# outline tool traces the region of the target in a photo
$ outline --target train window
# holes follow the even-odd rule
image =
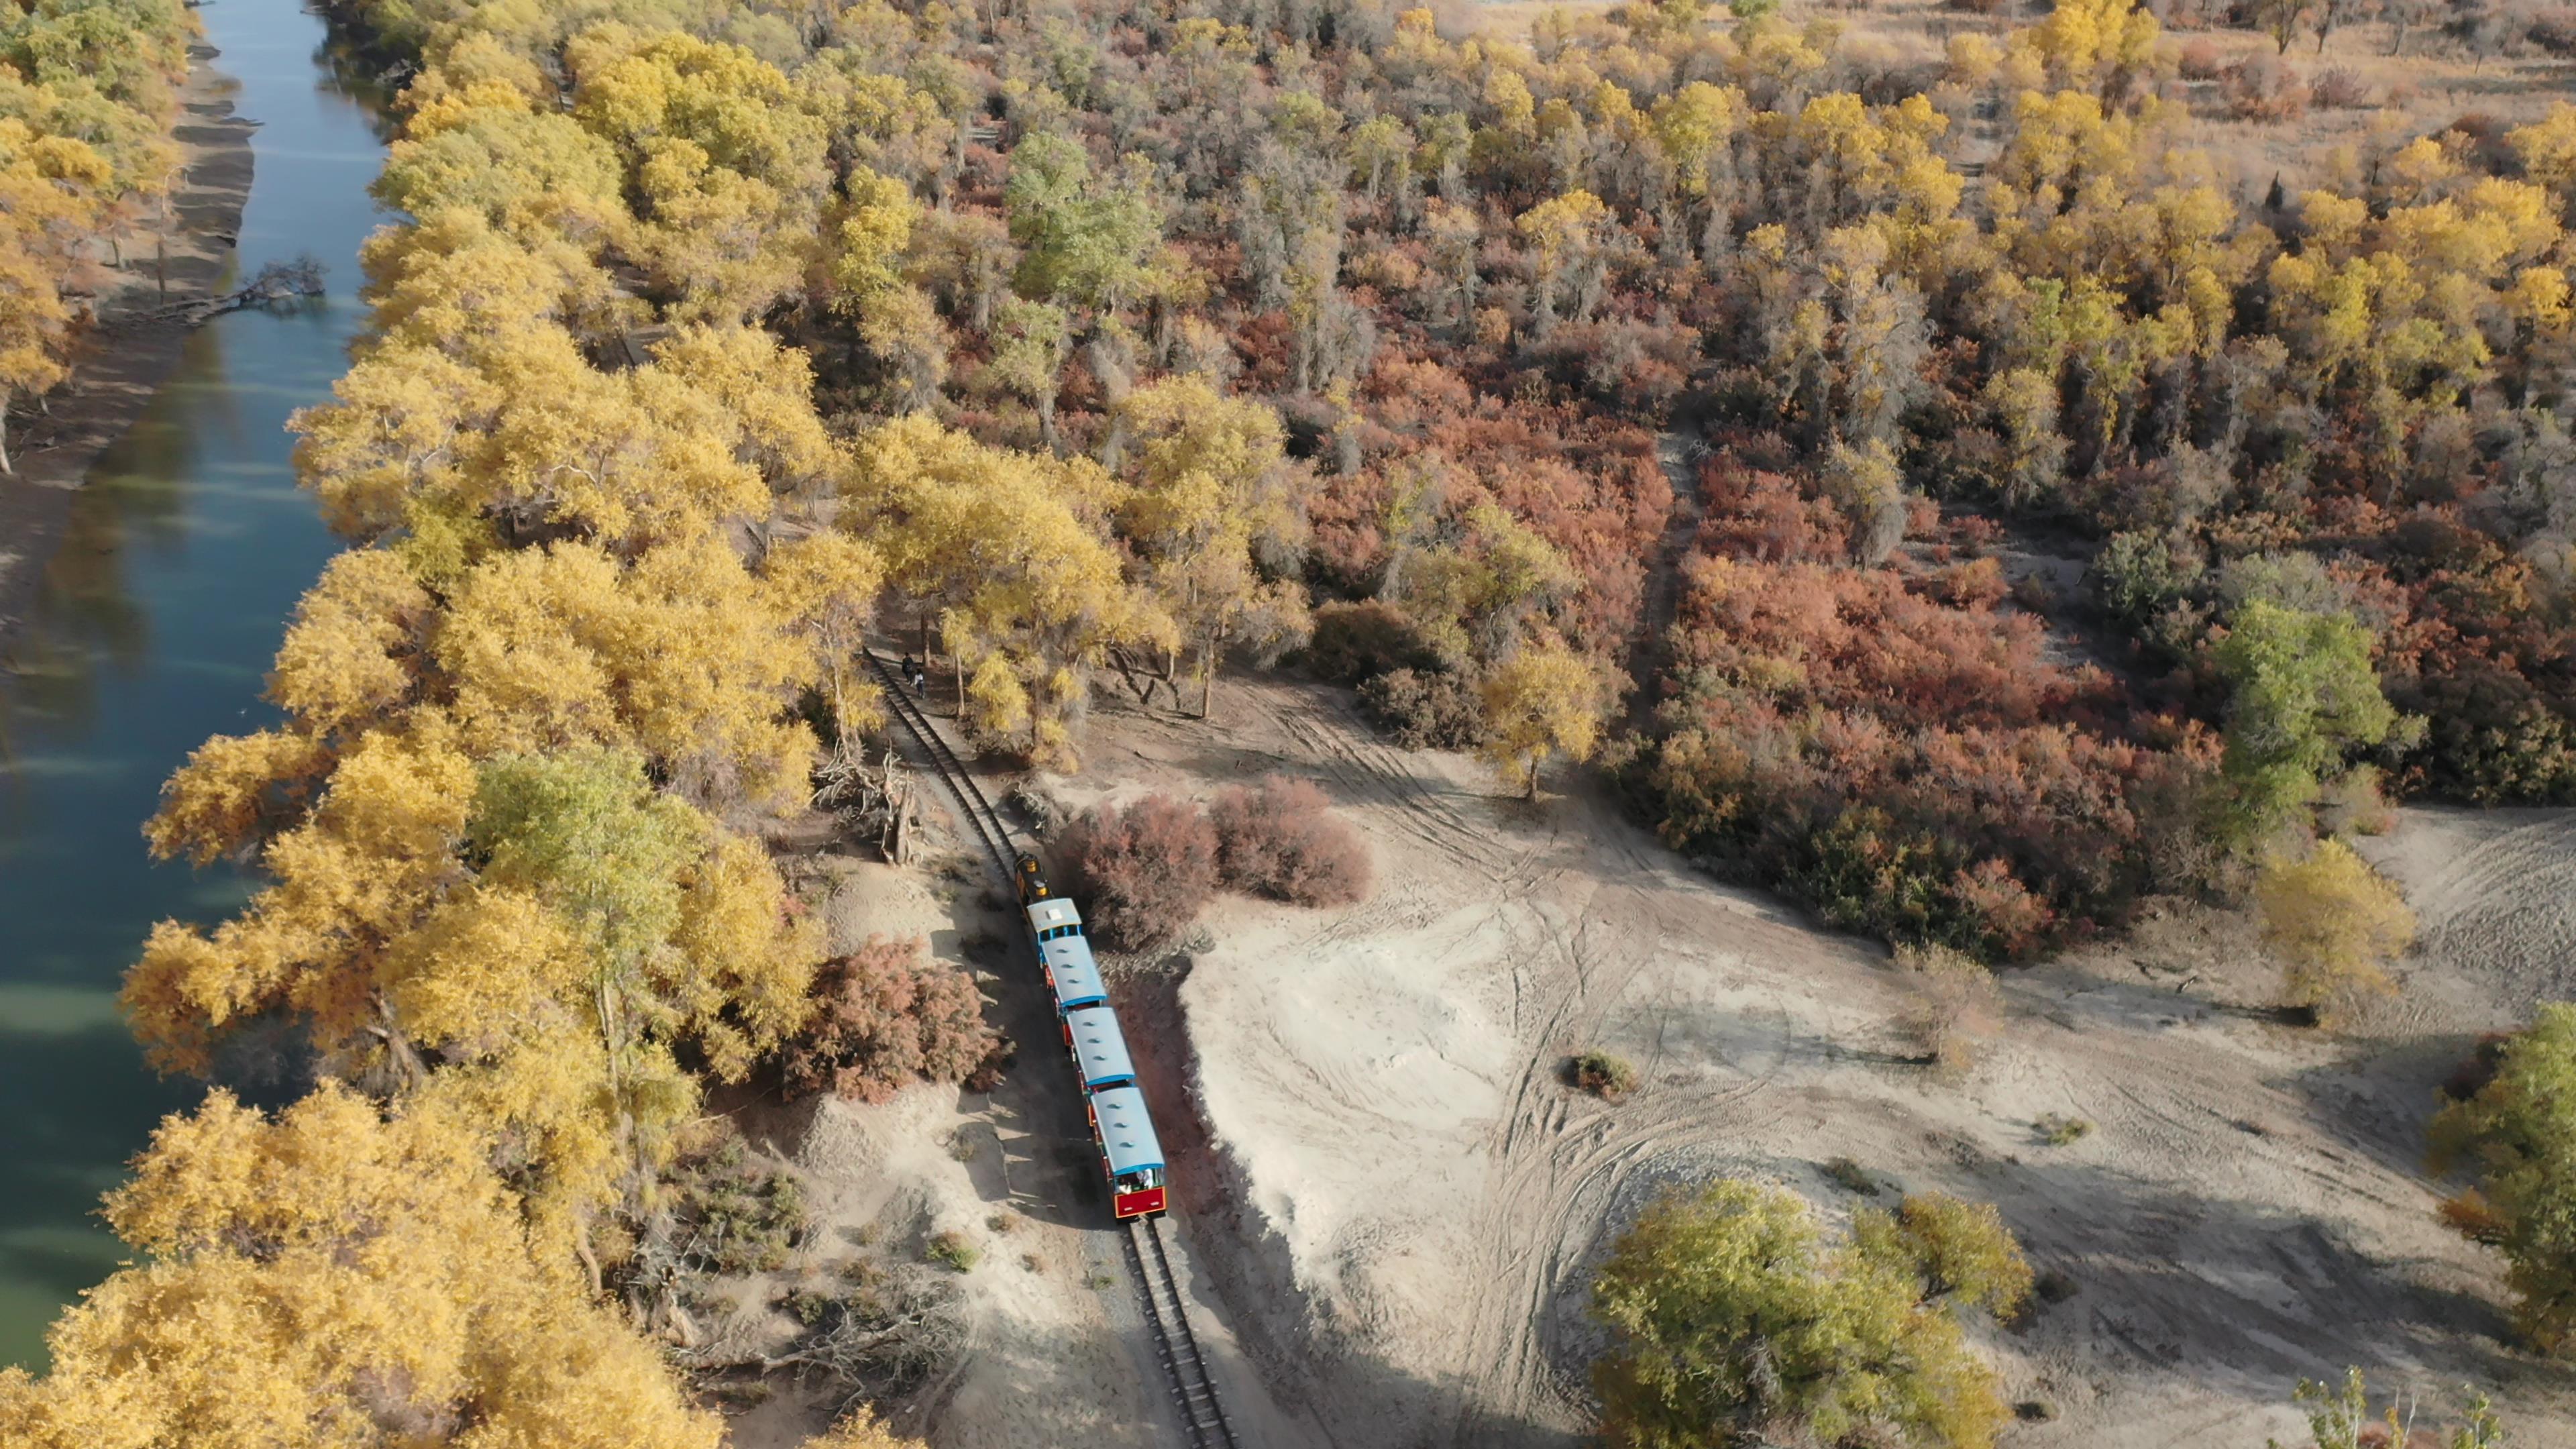
[[[1115,1180],[1118,1192],[1129,1193],[1149,1190],[1163,1186],[1163,1170],[1158,1167],[1121,1175]]]

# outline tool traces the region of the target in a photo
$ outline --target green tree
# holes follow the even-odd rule
[[[1957,1318],[1926,1298],[1936,1290],[1923,1265],[1933,1262],[1968,1276],[1967,1299],[2000,1297],[2013,1288],[1992,1245],[1977,1254],[1924,1250],[1897,1225],[1872,1226],[1865,1242],[1828,1242],[1804,1201],[1783,1189],[1730,1179],[1653,1205],[1618,1243],[1594,1283],[1593,1313],[1613,1333],[1613,1346],[1593,1371],[1605,1440],[1619,1449],[1720,1449],[1749,1435],[1790,1433],[1814,1443],[1881,1442],[1921,1449],[1986,1449],[2007,1420],[1992,1370],[1969,1349]],[[1952,1240],[1986,1238],[1982,1220],[1972,1232],[1946,1234]]]
[[[2485,1203],[2480,1234],[2492,1240],[2508,1260],[2507,1282],[2517,1297],[2516,1322],[2526,1337],[2543,1352],[2564,1353],[2576,1340],[2576,1004],[2543,1004],[2531,1026],[2512,1038],[2493,1077],[2471,1097],[2444,1108],[2430,1126],[2430,1162],[2436,1173],[2466,1169]]]
[[[1062,307],[1010,296],[997,307],[992,336],[992,353],[982,375],[987,385],[1027,400],[1037,413],[1042,444],[1051,449],[1058,445],[1056,408],[1070,342],[1069,322]]]
[[[2338,770],[2351,750],[2380,744],[2398,723],[2398,715],[2382,695],[2372,664],[2369,632],[2351,618],[2312,614],[2255,598],[2237,612],[2214,660],[2232,688],[2222,772],[2233,794],[2231,831],[2240,844],[2252,843],[2288,824],[2315,798],[2323,775]]]
[[[1098,177],[1081,142],[1058,132],[1029,135],[1012,150],[1005,199],[1012,238],[1025,248],[1018,283],[1029,296],[1070,300],[1115,313],[1146,279],[1147,261],[1161,237],[1164,214],[1143,165],[1125,164],[1115,177]]]

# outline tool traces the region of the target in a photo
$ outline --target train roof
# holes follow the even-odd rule
[[[1060,897],[1049,897],[1029,904],[1025,910],[1033,931],[1042,931],[1059,926],[1081,924],[1081,915],[1071,900]]]
[[[1106,998],[1105,985],[1091,952],[1082,938],[1074,937],[1041,945],[1042,956],[1053,983],[1057,1009],[1061,1013],[1104,1002]]]
[[[1133,1061],[1114,1011],[1103,1004],[1067,1012],[1066,1021],[1085,1091],[1095,1091],[1133,1083],[1135,1076]]]
[[[1139,1089],[1123,1086],[1094,1094],[1090,1100],[1112,1176],[1164,1166],[1162,1151]]]

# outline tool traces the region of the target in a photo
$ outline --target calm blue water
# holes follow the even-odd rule
[[[209,734],[250,730],[274,717],[257,696],[289,610],[334,550],[311,501],[294,487],[284,423],[294,409],[326,399],[358,321],[356,247],[380,219],[364,191],[383,158],[372,101],[334,73],[321,21],[286,0],[216,0],[199,11],[223,69],[242,83],[235,107],[255,122],[256,174],[239,246],[239,271],[309,251],[329,266],[328,302],[287,316],[245,312],[219,319],[193,336],[182,369],[131,431],[93,469],[30,624],[11,648],[10,675],[0,679],[0,1364],[41,1362],[43,1329],[61,1307],[110,1271],[121,1254],[94,1211],[162,1114],[195,1102],[203,1087],[151,1074],[114,1008],[116,985],[148,928],[161,917],[219,919],[245,894],[235,874],[152,864],[138,835],[162,780]]]

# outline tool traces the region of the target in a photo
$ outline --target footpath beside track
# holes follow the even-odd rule
[[[1149,1218],[1126,1221],[1122,1237],[1128,1264],[1176,1408],[1193,1449],[1239,1449],[1193,1330],[1157,1222]],[[880,679],[891,712],[913,737],[990,858],[1010,899],[1017,901],[1017,872],[1010,827],[985,795],[892,666],[872,649],[862,651]]]

